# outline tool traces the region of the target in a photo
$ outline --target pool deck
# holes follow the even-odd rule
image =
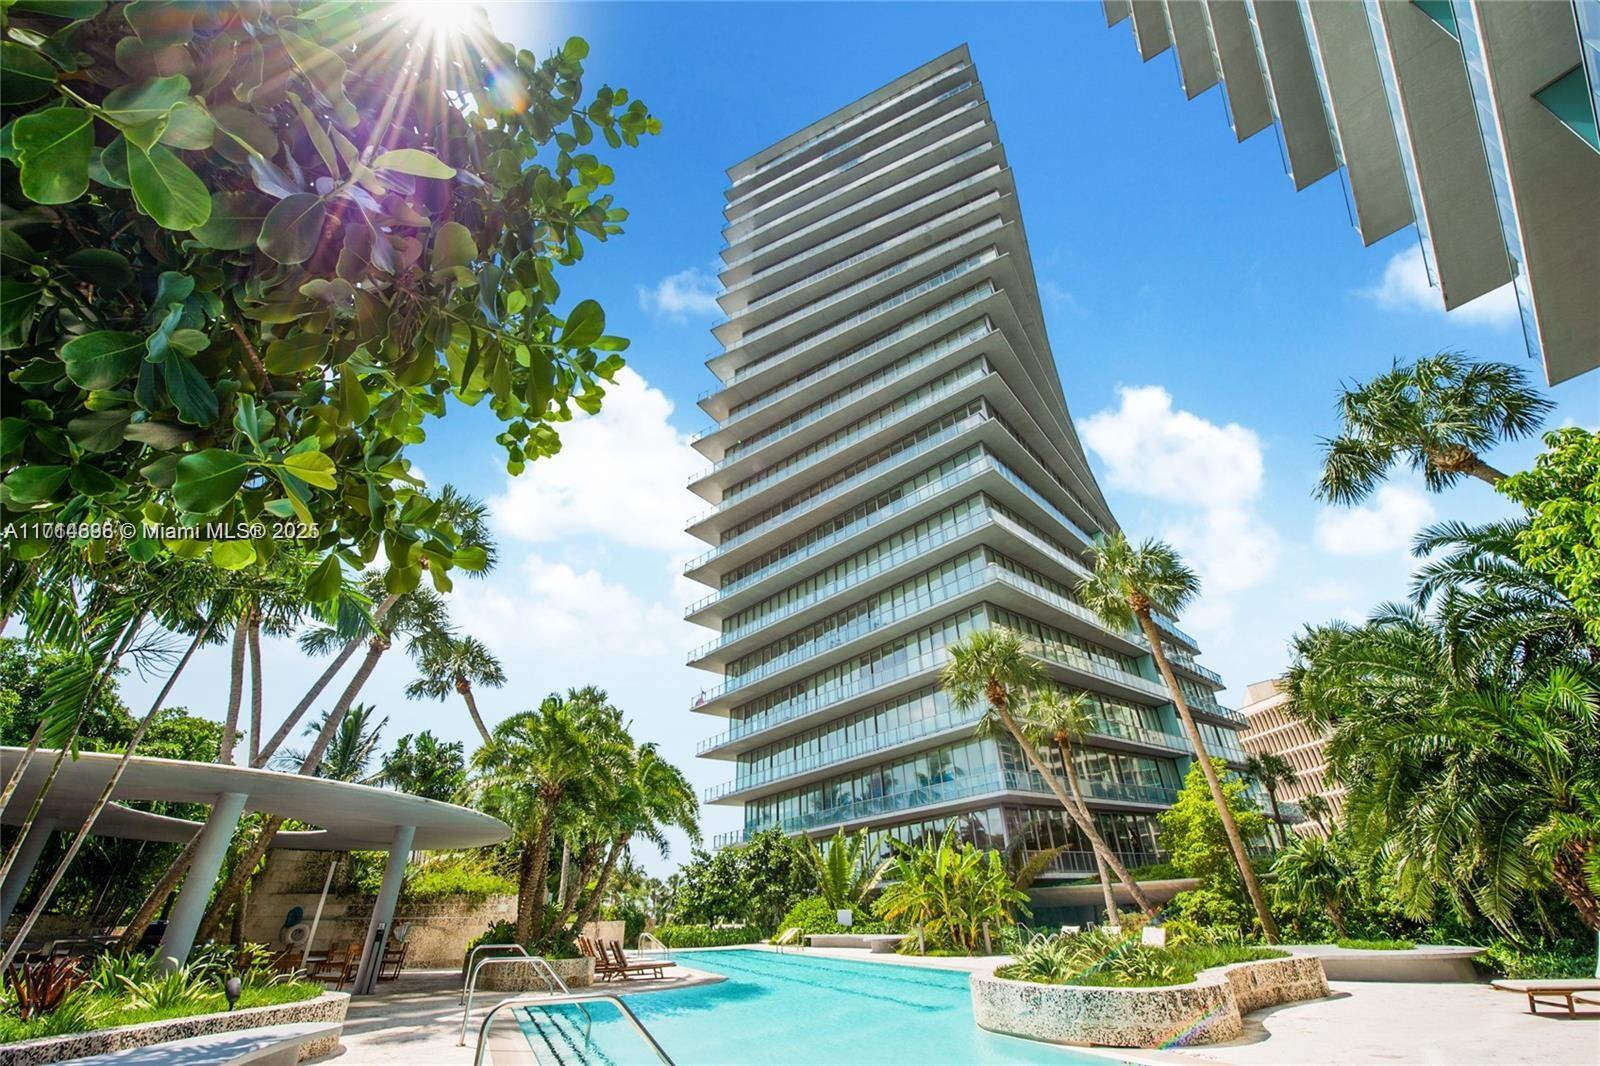
[[[1239,1041],[1190,1049],[1155,1051],[1073,1048],[1112,1062],[1138,1063],[1144,1066],[1363,1066],[1374,1063],[1437,1064],[1441,1066],[1593,1066],[1600,1061],[1600,1009],[1573,1016],[1528,1014],[1524,998],[1477,983],[1334,982],[1328,998],[1253,1012],[1245,1017],[1245,1032]],[[352,998],[344,1032],[344,1051],[316,1062],[353,1066],[411,1066],[419,1063],[469,1066],[478,1028],[489,1006],[507,997],[501,993],[478,994],[466,1047],[456,1047],[461,1018],[459,970],[409,971],[376,996]],[[922,967],[969,972],[987,970],[1010,961],[1008,957],[930,958],[870,954],[862,949],[775,949],[752,944],[755,949],[881,965]],[[499,1066],[528,1066],[534,1061],[525,1038],[507,1019],[491,1034],[488,1060]],[[722,978],[692,970],[693,951],[676,952],[682,973],[672,979],[598,985],[598,990],[638,993],[686,987]]]

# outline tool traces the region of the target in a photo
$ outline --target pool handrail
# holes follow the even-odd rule
[[[464,1000],[461,1028],[457,1046],[465,1046],[465,1039],[475,991],[476,978],[483,967],[499,964],[532,964],[536,971],[546,978],[547,986],[557,990],[549,994],[572,995],[571,990],[545,957],[529,954],[524,951],[523,956],[508,956],[479,960],[471,970]],[[579,1003],[579,1009],[586,1019],[586,1037],[592,1025],[592,1018],[586,1008]]]
[[[637,950],[641,955],[651,952],[669,953],[671,949],[662,941],[652,933],[645,931],[640,934],[637,943]],[[651,944],[647,948],[647,941]]]
[[[675,1066],[674,1062],[650,1032],[621,998],[613,993],[595,992],[581,994],[569,992],[563,995],[513,997],[502,1001],[490,1009],[480,1027],[473,1066],[483,1066],[489,1028],[498,1012],[509,1006],[547,1006],[565,1004],[576,1004],[587,1013],[583,1006],[587,1001],[602,1000],[607,1001],[616,1006],[622,1016],[648,1045],[664,1066]]]
[[[513,950],[525,959],[530,955],[524,946],[518,943],[490,943],[475,946],[468,955],[466,967],[463,973],[463,984],[458,1003],[465,1002],[468,983],[475,969],[474,964],[478,954],[485,950],[508,949]]]

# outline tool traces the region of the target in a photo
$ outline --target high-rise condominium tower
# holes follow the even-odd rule
[[[728,173],[720,351],[707,363],[719,381],[699,402],[715,421],[694,442],[712,465],[689,486],[710,505],[687,528],[710,546],[685,572],[712,589],[686,616],[718,634],[689,659],[724,676],[693,708],[727,719],[727,728],[700,745],[701,756],[730,761],[733,775],[706,799],[744,806],[743,838],[772,825],[817,836],[863,826],[907,840],[955,819],[962,832],[993,846],[1019,841],[1030,852],[1068,844],[1054,866],[1057,877],[1093,873],[1092,859],[1048,791],[1009,742],[974,735],[978,712],[955,709],[936,686],[948,645],[969,632],[1000,624],[1020,632],[1060,685],[1094,694],[1097,730],[1078,757],[1079,773],[1104,834],[1134,864],[1151,861],[1158,850],[1153,816],[1172,802],[1190,751],[1141,635],[1106,628],[1075,599],[1092,537],[1116,526],[1075,433],[1050,350],[1012,174],[967,48],[951,51],[736,165]],[[1235,713],[1217,704],[1218,676],[1194,662],[1195,642],[1168,623],[1168,649],[1214,753],[1241,760]]]

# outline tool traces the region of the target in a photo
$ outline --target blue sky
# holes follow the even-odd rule
[[[680,529],[703,505],[683,484],[702,463],[685,438],[707,421],[692,401],[708,384],[724,168],[963,41],[969,44],[1016,177],[1052,345],[1070,404],[1113,509],[1132,536],[1164,536],[1183,550],[1206,584],[1201,602],[1183,620],[1240,703],[1245,685],[1283,670],[1286,640],[1305,622],[1356,616],[1406,590],[1409,535],[1435,517],[1488,518],[1506,507],[1476,482],[1436,498],[1400,477],[1367,508],[1330,510],[1313,500],[1320,435],[1334,431],[1332,404],[1339,379],[1364,379],[1398,359],[1449,348],[1538,369],[1526,356],[1507,290],[1447,315],[1425,285],[1413,230],[1363,249],[1337,176],[1295,194],[1273,130],[1235,144],[1218,89],[1186,102],[1170,54],[1141,65],[1126,26],[1106,30],[1099,4],[527,4],[489,5],[500,36],[543,55],[574,33],[589,39],[591,84],[625,85],[663,120],[663,133],[636,150],[613,153],[618,202],[633,212],[625,232],[564,276],[564,299],[598,298],[609,311],[608,331],[632,338],[628,372],[598,418],[568,428],[564,453],[508,480],[487,413],[454,408],[414,455],[431,484],[452,483],[493,502],[505,561],[489,580],[460,583],[452,606],[459,625],[489,642],[504,659],[511,683],[479,698],[491,722],[565,686],[597,682],[701,789],[732,777],[732,764],[694,760],[695,743],[719,725],[686,709],[711,676],[684,667],[684,653],[712,635],[681,620],[683,605],[708,591],[677,576],[682,560],[704,548]],[[459,705],[408,703],[401,692],[412,670],[396,650],[363,693],[390,720],[385,741],[419,729],[468,740],[472,729]],[[290,644],[269,649],[268,718],[275,722],[297,699],[309,668]],[[213,714],[226,694],[226,652],[218,649],[191,668],[174,701]],[[1600,375],[1555,388],[1556,422],[1600,423]],[[1530,441],[1490,456],[1503,469],[1523,467],[1537,448]],[[738,825],[737,808],[706,808],[707,836]],[[130,678],[130,703],[152,688]],[[645,849],[646,866],[668,866]]]

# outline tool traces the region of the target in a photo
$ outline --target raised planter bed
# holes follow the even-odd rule
[[[1214,1043],[1235,1038],[1242,1032],[1241,1015],[1264,1007],[1327,996],[1329,988],[1319,960],[1309,956],[1246,962],[1203,971],[1192,984],[1135,988],[1052,985],[1012,980],[974,972],[969,981],[976,1022],[986,1030],[1053,1043],[1145,1048]]]
[[[37,1066],[133,1048],[139,1048],[209,1034],[276,1025],[305,1022],[344,1023],[350,994],[331,990],[318,997],[299,1002],[219,1012],[30,1040],[0,1045],[0,1066]],[[308,1041],[300,1046],[297,1059],[301,1061],[331,1053],[340,1046],[337,1034]]]
[[[1450,982],[1474,982],[1479,979],[1471,959],[1482,952],[1481,947],[1450,945],[1419,945],[1407,950],[1385,950],[1345,948],[1330,944],[1286,945],[1282,949],[1297,955],[1314,956],[1321,960],[1327,979],[1336,981],[1445,983]]]
[[[548,983],[541,969],[530,963],[517,962],[480,966],[474,988],[481,991],[511,992],[548,990]],[[593,984],[594,959],[584,958],[548,960],[552,970],[571,988],[586,988]]]

